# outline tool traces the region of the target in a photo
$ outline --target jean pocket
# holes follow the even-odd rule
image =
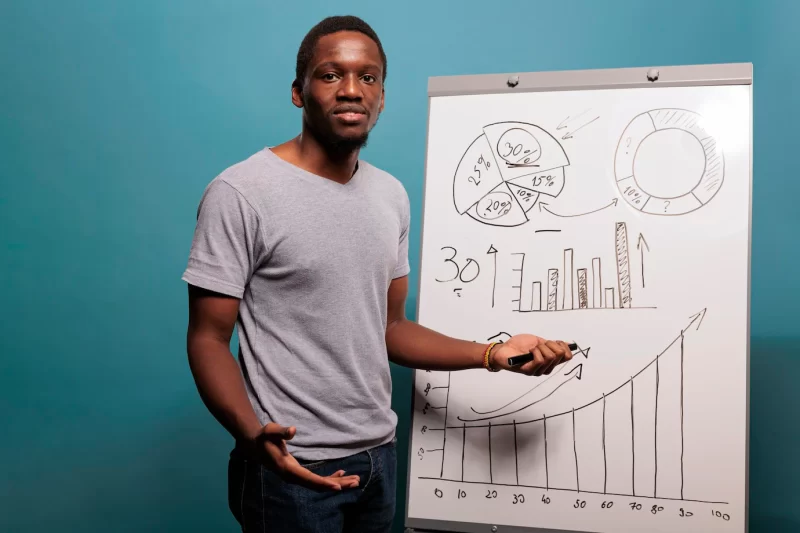
[[[332,462],[332,460],[327,460],[311,461],[307,462],[299,460],[298,461],[301,467],[311,470],[318,469]]]

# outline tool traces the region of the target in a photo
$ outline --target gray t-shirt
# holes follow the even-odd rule
[[[394,437],[397,418],[391,407],[391,376],[384,335],[387,321],[387,291],[392,280],[408,274],[409,201],[405,189],[396,178],[361,160],[351,181],[343,185],[303,170],[277,157],[268,147],[226,170],[210,182],[201,198],[188,264],[182,279],[189,283],[241,299],[237,328],[239,341],[239,362],[253,408],[263,425],[270,421],[297,428],[296,436],[288,442],[289,451],[301,459],[320,460],[346,456],[389,441]]]

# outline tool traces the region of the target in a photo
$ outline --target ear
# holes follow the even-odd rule
[[[385,88],[382,87],[381,96],[381,101],[380,106],[379,113],[383,112],[385,105]]]
[[[298,108],[303,108],[304,105],[302,88],[296,79],[292,84],[292,90],[291,88],[292,98],[292,103]]]

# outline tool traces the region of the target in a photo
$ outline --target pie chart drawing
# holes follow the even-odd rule
[[[647,111],[636,116],[627,126],[620,138],[615,155],[615,173],[616,183],[623,199],[631,206],[639,211],[647,214],[673,216],[686,214],[696,210],[710,202],[722,186],[724,177],[724,155],[715,137],[702,126],[702,116],[692,111],[673,108],[665,108]]]
[[[510,121],[494,123],[483,127],[483,131],[467,148],[460,160],[454,175],[453,194],[455,209],[461,215],[465,214],[477,221],[485,224],[503,227],[518,226],[528,221],[528,214],[542,195],[554,198],[559,196],[563,190],[565,181],[564,167],[569,166],[569,160],[561,144],[549,133],[538,126],[527,123]]]

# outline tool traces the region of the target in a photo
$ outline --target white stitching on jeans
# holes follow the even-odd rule
[[[370,450],[365,450],[370,460],[370,467],[369,476],[366,483],[362,488],[362,492],[364,492],[371,481],[373,476],[373,458],[371,453]]]

